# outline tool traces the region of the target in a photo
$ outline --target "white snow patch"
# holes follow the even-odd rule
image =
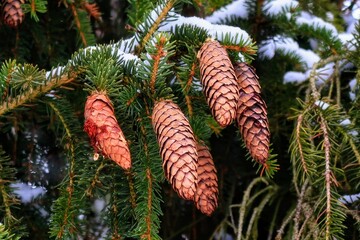
[[[100,214],[104,209],[106,205],[106,201],[103,199],[95,199],[94,203],[93,201],[92,209],[96,214]]]
[[[350,79],[349,86],[352,91],[354,91],[357,85],[357,81],[355,78],[351,80]]]
[[[346,119],[340,122],[341,127],[342,126],[347,126],[351,124],[351,123],[350,119]]]
[[[339,201],[345,204],[350,204],[355,202],[359,200],[360,198],[360,193],[356,194],[348,195],[345,195],[339,198]]]
[[[217,23],[230,17],[238,17],[243,19],[247,19],[249,14],[245,0],[236,0],[214,12],[213,13],[213,14],[205,18],[205,20],[209,21],[211,23]]]
[[[195,17],[185,17],[180,15],[176,15],[176,20],[168,22],[159,28],[159,31],[174,31],[176,27],[187,25],[202,28],[210,34],[212,38],[222,41],[225,36],[229,36],[233,44],[239,44],[240,40],[247,41],[251,40],[247,32],[237,27],[230,26],[217,24],[213,24],[208,21],[201,18]]]
[[[332,62],[327,64],[323,67],[316,70],[317,80],[321,80],[325,81],[333,74],[334,70],[334,68],[335,64]]]
[[[45,188],[40,186],[36,186],[29,184],[21,182],[16,182],[18,183],[11,183],[10,186],[13,190],[14,193],[19,197],[20,197],[22,203],[28,203],[32,201],[32,199],[34,199],[46,193],[46,189]]]
[[[353,79],[349,82],[350,91],[349,92],[349,97],[353,102],[356,98],[356,94],[355,93],[357,86],[357,81],[355,78]]]
[[[301,16],[296,17],[296,23],[299,25],[306,25],[311,26],[317,28],[324,28],[327,30],[332,32],[332,36],[337,36],[338,34],[337,30],[336,30],[335,26],[327,22],[320,18],[310,14],[310,13],[303,11],[302,11],[300,15]]]
[[[340,33],[338,36],[341,41],[344,45],[347,45],[349,50],[351,51],[355,51],[356,50],[355,46],[350,42],[353,40],[354,40],[354,35],[350,33]]]
[[[353,102],[356,98],[356,94],[352,92],[349,92],[349,97]]]
[[[230,36],[231,42],[234,44],[238,44],[242,41],[240,40],[246,40],[246,42],[249,38],[249,36],[247,32],[243,30],[238,27],[229,26],[225,25],[220,25],[214,24],[212,29],[209,32],[213,38],[218,40],[222,42],[225,37],[226,36]]]
[[[301,72],[291,71],[285,73],[283,80],[284,83],[300,83],[305,81],[308,77],[307,75]]]
[[[271,1],[273,0],[267,0],[264,5],[263,10],[264,13],[270,16],[275,16],[284,13],[289,13],[288,11],[292,8],[296,8],[298,5],[298,1],[290,0],[277,0]]]
[[[265,40],[261,43],[259,47],[259,51],[258,51],[261,58],[267,58],[272,59],[275,55],[276,50],[281,50],[286,54],[293,52],[296,52],[299,48],[299,47],[298,43],[294,41],[294,39],[288,37],[276,36],[273,39]]]
[[[309,68],[311,68],[314,64],[320,60],[320,58],[316,53],[311,50],[301,49],[303,48],[298,48],[295,52],[301,59],[304,64]]]
[[[320,100],[318,100],[315,102],[315,106],[316,105],[322,109],[322,110],[326,110],[330,105],[329,104],[324,102]]]
[[[60,77],[62,75],[65,68],[64,66],[60,66],[58,67],[57,67],[49,71],[47,71],[45,75],[47,79],[49,78]]]

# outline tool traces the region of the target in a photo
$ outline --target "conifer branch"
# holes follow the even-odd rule
[[[238,45],[223,45],[223,46],[225,49],[234,51],[239,52],[243,54],[250,55],[255,55],[257,51],[255,47],[251,45],[240,46]]]
[[[321,113],[320,115],[320,125],[323,132],[324,141],[325,161],[325,177],[326,199],[326,227],[325,240],[329,240],[331,236],[330,233],[330,228],[332,220],[332,212],[331,201],[332,197],[331,195],[331,191],[332,173],[330,167],[330,160],[331,162],[330,154],[331,144],[329,138],[327,126],[326,121],[322,115]]]
[[[311,95],[314,101],[316,101],[320,99],[321,95],[318,90],[316,86],[316,82],[318,74],[317,73],[317,69],[324,66],[329,63],[336,61],[338,61],[344,58],[346,58],[346,56],[342,55],[333,55],[325,59],[321,60],[313,65],[310,75],[309,82],[311,91]]]
[[[0,189],[3,202],[5,209],[5,216],[6,216],[4,220],[6,225],[10,226],[12,225],[14,221],[16,221],[18,220],[14,217],[10,208],[12,200],[11,199],[6,190],[4,184],[9,181],[5,181],[1,179],[0,182]]]
[[[155,92],[155,86],[157,75],[158,75],[159,67],[160,62],[163,57],[166,56],[166,51],[164,48],[165,43],[166,45],[167,40],[165,36],[161,36],[159,40],[159,44],[156,44],[156,53],[152,58],[154,61],[152,70],[150,84],[150,88],[153,95]]]
[[[168,13],[172,8],[177,0],[170,0],[168,1],[167,1],[164,7],[152,26],[142,40],[140,45],[139,48],[139,52],[142,52],[145,46],[148,42],[159,27],[162,21],[167,15]]]
[[[130,171],[126,171],[126,174],[129,186],[130,194],[130,202],[133,209],[135,209],[136,205],[136,194],[134,184],[133,177],[133,173]]]
[[[293,218],[294,214],[295,216],[296,210],[297,209],[293,209],[285,218],[280,227],[278,231],[277,229],[277,235],[275,236],[275,240],[282,240],[282,236],[284,233],[284,231],[286,227]]]
[[[75,167],[75,146],[74,146],[72,133],[63,115],[59,109],[52,102],[48,102],[49,105],[53,110],[59,118],[65,130],[68,140],[70,151],[70,157],[69,155],[70,160],[69,177],[69,182],[67,187],[66,190],[68,194],[66,207],[64,211],[63,218],[63,222],[57,234],[57,238],[61,239],[63,237],[65,229],[69,223],[68,219],[75,217],[70,213],[71,211],[72,205],[72,201],[74,190]]]
[[[260,177],[256,178],[251,182],[247,188],[244,193],[243,198],[239,211],[239,220],[237,230],[237,240],[241,240],[242,238],[242,234],[244,222],[244,219],[245,217],[248,204],[248,199],[249,201],[251,191],[255,185],[259,184],[260,183],[265,183],[266,185],[270,184],[264,179],[265,178]]]
[[[62,85],[69,83],[73,81],[77,78],[78,74],[79,73],[72,72],[63,75],[59,78],[55,77],[50,80],[47,82],[45,82],[45,85],[32,88],[25,92],[25,93],[10,99],[0,105],[0,116],[21,106],[28,102],[35,100],[36,98],[42,94],[46,93],[53,89],[61,86]]]
[[[193,115],[193,109],[191,101],[191,96],[189,96],[189,91],[191,87],[193,79],[195,75],[196,66],[197,66],[196,62],[193,62],[190,69],[185,86],[182,80],[181,82],[181,80],[179,76],[178,78],[182,86],[183,92],[184,94],[187,107],[189,116],[191,118]]]
[[[340,70],[339,61],[335,61],[334,72],[334,79],[336,83],[336,104],[339,106],[341,106],[341,89],[340,74]]]
[[[152,240],[151,239],[151,235],[152,223],[151,219],[152,207],[152,182],[153,180],[150,168],[146,169],[146,175],[148,183],[148,192],[147,207],[149,212],[147,216],[146,217],[146,223],[147,227],[146,231],[144,235],[142,235],[142,239]]]
[[[359,165],[360,165],[360,154],[352,138],[350,138],[349,141],[350,147],[351,145],[352,151],[353,151],[355,155]]]
[[[306,179],[302,186],[300,194],[298,197],[294,219],[294,227],[293,234],[296,240],[300,239],[299,227],[300,221],[300,216],[303,203],[306,191],[308,186],[309,180],[310,179]]]
[[[300,129],[302,127],[303,115],[304,114],[300,114],[297,119],[296,128],[296,141],[298,149],[298,152],[300,156],[300,161],[301,159],[302,166],[306,174],[308,172],[307,167],[307,165],[304,156],[301,142]]]
[[[74,4],[72,2],[70,5],[71,11],[73,15],[75,23],[78,29],[80,37],[84,46],[86,47],[88,46],[86,38],[84,32],[82,30],[81,23],[78,15],[77,10]]]
[[[98,183],[100,182],[100,174],[101,170],[105,167],[105,163],[103,160],[100,165],[99,165],[93,178],[91,181],[90,185],[86,190],[85,192],[86,196],[91,197],[92,197],[93,193],[93,191]]]

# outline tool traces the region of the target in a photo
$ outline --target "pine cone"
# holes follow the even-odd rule
[[[197,171],[198,175],[197,184],[197,189],[196,194],[194,200],[197,208],[203,213],[210,216],[217,207],[218,205],[218,180],[214,163],[212,157],[208,148],[203,145],[197,144],[198,160],[198,166]]]
[[[4,0],[3,3],[3,19],[4,23],[10,27],[15,28],[19,26],[22,22],[25,16],[21,7],[22,0]]]
[[[163,100],[155,104],[152,115],[152,123],[160,148],[160,152],[163,162],[163,167],[166,177],[180,197],[189,200],[193,200],[196,190],[197,168],[197,156],[196,145],[193,132],[189,123],[179,107],[170,100]]]
[[[266,104],[261,97],[260,92],[261,87],[258,81],[258,77],[252,67],[245,63],[236,63],[235,68],[238,83],[240,87],[240,97],[237,112],[237,123],[244,140],[245,144],[249,151],[251,156],[257,161],[262,164],[265,164],[269,156],[270,136],[269,125],[267,115],[267,109]]]
[[[210,39],[205,42],[199,51],[197,55],[200,65],[200,72],[203,89],[208,104],[216,121],[223,127],[227,126],[235,119],[236,115],[237,103],[239,99],[239,87],[236,81],[235,73],[231,62],[225,49],[217,41]]]
[[[84,1],[82,5],[83,7],[88,13],[88,14],[96,20],[99,21],[101,21],[101,13],[97,4],[95,3],[90,3],[86,1],[85,3]]]
[[[111,159],[124,169],[130,169],[131,165],[131,157],[127,142],[119,125],[114,114],[114,110],[111,102],[105,93],[92,93],[87,99],[84,114],[85,120],[84,129],[90,137],[91,143],[96,152],[100,152],[105,156]]]

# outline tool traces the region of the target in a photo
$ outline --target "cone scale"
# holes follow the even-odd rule
[[[131,165],[131,157],[127,142],[114,114],[114,110],[111,102],[107,95],[102,93],[92,93],[87,99],[85,106],[84,116],[85,118],[84,130],[90,137],[91,144],[96,152],[98,152],[111,159],[121,167],[126,170],[130,169]]]
[[[153,109],[152,118],[152,122],[153,128],[157,136],[157,140],[160,147],[160,154],[163,161],[162,165],[167,179],[172,185],[173,189],[177,192],[180,197],[189,200],[193,200],[196,191],[197,169],[197,156],[196,145],[193,132],[187,119],[178,106],[170,100],[164,100],[156,103]]]

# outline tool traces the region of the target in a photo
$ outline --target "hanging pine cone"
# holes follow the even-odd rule
[[[90,137],[91,143],[96,152],[98,152],[111,159],[124,169],[130,169],[131,165],[131,157],[127,142],[119,125],[115,117],[112,103],[105,93],[92,93],[87,99],[84,114],[85,120],[84,129]]]
[[[15,28],[19,26],[22,22],[25,16],[21,7],[21,3],[23,3],[23,0],[3,0],[3,6],[2,10],[3,18],[4,23],[10,27]]]
[[[210,216],[217,207],[218,205],[218,181],[217,177],[216,170],[212,157],[208,148],[204,145],[197,144],[198,160],[198,166],[197,171],[198,175],[197,184],[197,189],[196,194],[194,200],[197,208],[203,213]]]
[[[270,136],[269,125],[267,115],[267,109],[266,104],[261,97],[260,92],[261,87],[258,81],[258,77],[252,67],[245,63],[241,62],[234,66],[238,83],[240,87],[240,97],[237,112],[237,123],[239,127],[246,146],[248,149],[252,157],[261,164],[265,164],[269,156]]]
[[[160,147],[160,152],[163,162],[163,167],[166,177],[180,197],[189,200],[193,200],[196,191],[197,169],[197,156],[196,145],[193,132],[189,123],[179,107],[170,100],[164,100],[156,103],[153,110],[152,117],[152,124],[157,136],[157,140]]]
[[[239,99],[239,87],[236,81],[235,73],[231,62],[225,49],[216,40],[209,39],[202,46],[197,55],[200,65],[201,84],[202,84],[204,93],[208,104],[216,121],[223,127],[227,126],[235,119],[236,115],[237,103]]]

